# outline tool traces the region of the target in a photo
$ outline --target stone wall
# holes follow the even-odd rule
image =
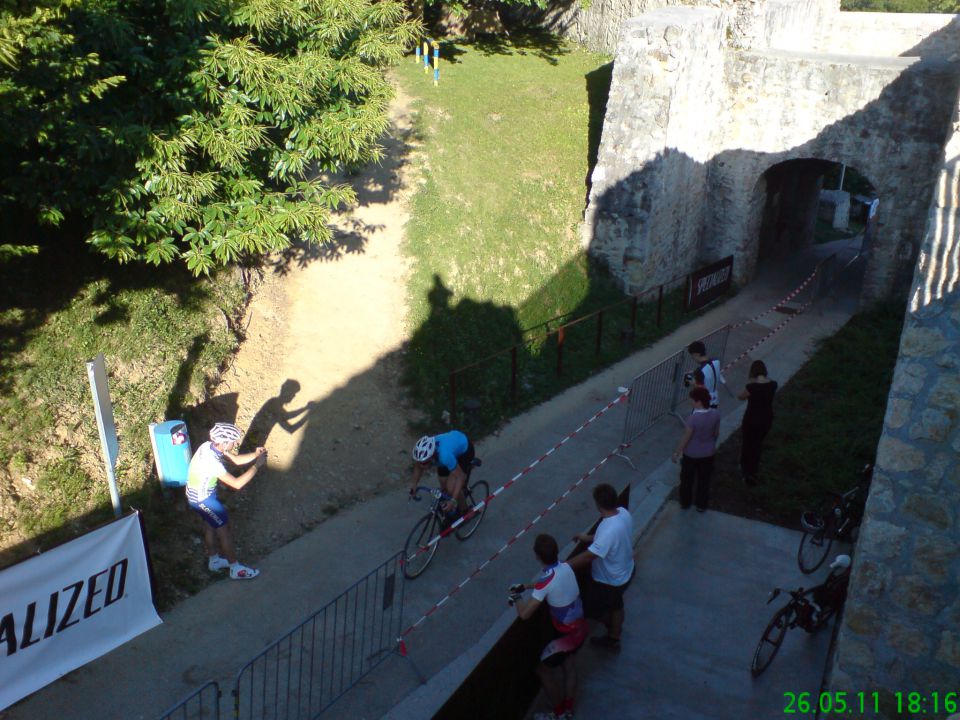
[[[829,23],[824,23],[814,49],[826,53],[884,56],[918,56],[928,58],[950,59],[960,54],[960,16],[945,14],[920,14],[856,12],[841,12],[832,16]]]
[[[648,11],[674,4],[667,0],[592,0],[582,5],[579,0],[562,0],[558,2],[551,2],[546,10],[542,11],[531,8],[512,8],[506,10],[507,14],[519,16],[522,22],[538,24],[545,29],[562,35],[594,51],[614,55],[623,23]]]
[[[769,168],[787,160],[809,158],[848,163],[866,176],[878,191],[881,201],[874,247],[865,278],[865,297],[876,298],[888,293],[919,248],[929,197],[960,78],[937,65],[906,58],[840,58],[782,51],[728,53],[726,57],[726,81],[731,97],[726,115],[718,124],[712,143],[715,154],[710,166],[708,226],[700,256],[710,260],[734,253],[737,282],[747,282],[753,273],[765,191],[763,175]]]
[[[649,11],[666,7],[686,6],[705,7],[719,10],[727,15],[729,41],[734,47],[759,49],[770,47],[789,49],[811,50],[822,33],[821,24],[839,11],[839,0],[592,0],[583,5],[577,0],[562,0],[550,3],[546,10],[527,8],[512,8],[505,11],[508,16],[514,16],[524,23],[535,23],[547,30],[560,34],[594,51],[615,54],[623,23]]]
[[[832,23],[839,11],[839,0],[769,0],[763,12],[763,41],[748,46],[755,49],[769,48],[802,51],[811,51],[823,31],[823,27]]]
[[[702,8],[680,7],[657,10],[624,24],[615,63],[599,155],[592,179],[592,185],[584,229],[584,239],[593,254],[605,258],[630,291],[639,291],[689,271],[696,263],[705,204],[707,163],[710,156],[711,119],[720,117],[725,94],[722,79],[714,70],[722,64],[725,17],[721,11]]]
[[[878,689],[884,706],[880,718],[900,718],[892,694],[914,690],[926,693],[955,691],[960,671],[960,464],[956,461],[960,448],[960,196],[960,113],[955,108],[951,136],[943,152],[913,285],[877,457],[877,466],[857,547],[849,596],[835,654],[830,684],[832,690],[854,692]]]

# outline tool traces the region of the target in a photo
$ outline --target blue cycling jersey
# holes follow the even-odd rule
[[[443,467],[452,472],[457,466],[457,458],[467,452],[469,445],[469,441],[466,435],[459,431],[451,431],[435,437],[436,443],[436,452],[434,457],[434,461],[437,466]]]

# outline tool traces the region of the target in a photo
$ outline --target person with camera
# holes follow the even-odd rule
[[[702,341],[693,341],[687,348],[688,353],[698,364],[697,370],[702,371],[704,378],[704,385],[710,394],[710,402],[709,407],[715,409],[719,408],[719,385],[727,383],[722,374],[719,359],[708,357],[705,345]],[[689,388],[694,384],[695,371],[684,375],[684,385]]]

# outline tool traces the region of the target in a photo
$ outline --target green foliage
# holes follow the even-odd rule
[[[955,14],[960,12],[960,0],[841,0],[841,10],[848,11],[897,12],[902,13],[942,13]]]
[[[600,329],[601,349],[596,353],[597,319],[566,329],[561,374],[557,373],[557,335],[543,341],[544,332],[557,329],[556,317],[576,318],[625,299],[618,285],[603,268],[591,264],[582,251],[578,233],[591,163],[595,161],[611,77],[609,58],[581,50],[552,36],[513,36],[507,41],[496,39],[470,44],[442,43],[440,85],[436,89],[417,63],[406,61],[396,73],[405,92],[417,99],[422,146],[417,169],[422,184],[413,200],[405,248],[413,261],[409,289],[409,325],[414,328],[406,357],[408,385],[433,424],[450,408],[449,371],[468,365],[531,336],[541,336],[518,350],[516,402],[511,401],[511,355],[507,353],[457,376],[457,402],[460,421],[474,434],[489,431],[505,418],[550,397],[689,319],[681,314],[678,294],[668,295],[660,329],[656,325],[656,303],[639,305],[632,342],[621,333],[631,326],[632,308],[628,302],[606,312]],[[469,397],[482,403],[475,418],[463,418],[463,401]]]
[[[217,270],[208,278],[195,278],[178,265],[163,273],[140,265],[118,267],[80,244],[61,249],[45,246],[39,254],[15,257],[0,265],[0,568],[112,518],[85,363],[99,352],[105,353],[120,445],[117,476],[125,506],[144,509],[163,603],[169,604],[195,581],[178,568],[191,534],[188,518],[161,496],[153,473],[147,424],[169,418],[183,417],[182,409],[204,401],[210,383],[237,346],[236,325],[247,296],[239,271]]]
[[[741,437],[737,432],[718,450],[714,486],[719,508],[796,527],[801,511],[816,507],[826,492],[847,490],[855,484],[862,465],[874,462],[898,351],[905,308],[902,302],[886,302],[853,317],[841,330],[821,343],[813,356],[778,393],[774,404],[775,422],[765,441],[761,464],[762,485],[747,489],[741,481],[738,464]]]
[[[58,0],[35,7],[6,0],[0,11],[0,209],[29,208],[40,222],[56,226],[69,214],[84,216],[92,227],[87,240],[99,251],[120,261],[181,262],[198,275],[247,255],[285,248],[294,240],[320,244],[331,237],[326,224],[330,210],[355,199],[350,187],[323,182],[323,175],[379,158],[377,141],[386,128],[390,90],[381,68],[400,59],[420,31],[399,0],[173,0],[159,4],[118,0]]]

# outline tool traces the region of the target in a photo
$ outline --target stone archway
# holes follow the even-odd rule
[[[832,160],[816,158],[797,158],[774,164],[761,174],[754,186],[749,206],[748,230],[756,240],[756,262],[777,261],[809,247],[818,241],[818,228],[823,235],[824,223],[817,220],[821,212],[821,191],[832,190],[831,195],[836,196],[838,192],[850,194],[847,190],[853,190],[856,195],[878,197],[876,183],[858,169]],[[842,180],[845,188],[838,188]],[[853,184],[847,180],[849,174]]]

